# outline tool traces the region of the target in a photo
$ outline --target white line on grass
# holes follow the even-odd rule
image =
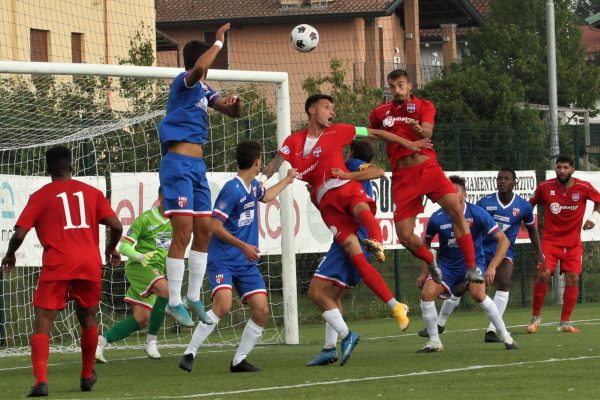
[[[318,386],[343,384],[392,379],[450,373],[502,367],[509,367],[536,364],[577,361],[593,359],[599,359],[600,355],[596,356],[584,356],[565,358],[561,359],[553,358],[545,360],[531,361],[526,361],[503,364],[476,365],[465,367],[456,368],[433,371],[422,371],[400,374],[369,377],[338,380],[332,381],[318,382],[257,388],[240,390],[216,392],[204,393],[176,396],[156,396],[150,397],[146,396],[140,397],[121,397],[129,400],[140,399],[178,399],[236,395],[250,393],[285,390]],[[108,398],[100,400],[111,400]]]

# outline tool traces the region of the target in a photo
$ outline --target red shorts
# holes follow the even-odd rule
[[[358,203],[363,202],[367,203],[374,215],[376,212],[376,205],[373,199],[367,196],[362,185],[357,181],[350,181],[342,186],[327,191],[321,200],[318,207],[324,222],[333,234],[336,241],[341,244],[352,234],[356,233],[360,226],[353,214],[353,209]]]
[[[33,302],[34,306],[52,310],[61,310],[65,308],[67,301],[75,300],[81,308],[90,308],[98,305],[101,297],[101,281],[75,280],[59,280],[57,281],[38,281],[37,285],[34,291]]]
[[[394,214],[394,222],[402,221],[407,218],[416,216],[424,211],[423,196],[425,195],[434,202],[446,195],[452,193],[456,193],[455,187],[446,176],[435,158],[431,158],[423,162],[410,167],[396,168],[392,173],[392,187],[393,199],[395,207]]]
[[[574,246],[556,246],[542,240],[541,245],[543,253],[545,257],[546,265],[550,271],[554,272],[557,262],[560,261],[560,268],[561,272],[572,272],[577,274],[581,274],[582,268],[582,263],[583,245],[580,243]]]

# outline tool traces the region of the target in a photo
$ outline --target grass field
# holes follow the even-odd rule
[[[448,321],[446,332],[441,336],[446,351],[442,353],[422,354],[415,353],[426,341],[415,333],[423,326],[420,317],[413,318],[407,333],[400,333],[391,319],[350,322],[350,327],[361,335],[361,340],[344,368],[335,364],[319,367],[307,367],[303,365],[321,349],[324,327],[320,325],[301,326],[301,345],[263,346],[255,349],[248,360],[264,368],[264,372],[252,374],[232,374],[227,370],[235,348],[204,348],[198,353],[192,374],[179,370],[177,363],[183,348],[162,348],[162,360],[148,360],[142,350],[112,350],[105,353],[110,363],[96,366],[99,378],[91,393],[79,392],[79,354],[52,354],[48,373],[50,397],[60,399],[161,399],[174,398],[247,399],[453,399],[461,398],[478,399],[587,399],[600,398],[600,388],[597,383],[600,373],[600,304],[578,304],[573,315],[574,324],[582,329],[580,334],[565,334],[557,332],[555,327],[560,315],[559,306],[544,307],[543,324],[536,335],[525,334],[525,324],[528,320],[530,309],[509,309],[504,317],[520,347],[517,351],[506,351],[502,344],[487,344],[482,341],[487,321],[482,311],[456,312]],[[0,399],[22,398],[33,383],[29,356],[0,358]]]

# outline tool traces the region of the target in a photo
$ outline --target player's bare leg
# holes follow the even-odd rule
[[[497,307],[500,316],[503,316],[509,300],[509,292],[513,270],[513,264],[511,260],[507,258],[504,258],[496,269],[496,272],[494,280],[494,286],[497,288],[493,300]],[[490,322],[484,337],[484,342],[490,343],[501,342],[501,340],[496,334],[496,330],[493,324]]]
[[[395,222],[396,233],[401,244],[411,252],[416,257],[422,260],[427,264],[429,272],[433,280],[438,284],[442,282],[442,276],[441,271],[437,265],[436,254],[434,250],[427,248],[419,236],[415,235],[416,216],[412,216]]]
[[[173,229],[173,236],[166,261],[166,267],[168,279],[169,295],[169,300],[168,311],[176,320],[181,325],[190,327],[194,326],[193,322],[189,314],[185,309],[182,303],[181,291],[185,269],[184,258],[186,249],[191,239],[193,228],[193,217],[189,215],[173,214],[170,218]]]
[[[362,202],[355,205],[353,209],[353,214],[356,220],[359,221],[360,225],[365,227],[367,230],[368,239],[363,240],[362,242],[368,252],[371,253],[378,262],[383,263],[385,260],[384,248],[382,243],[383,239],[380,227],[371,209],[367,203]]]
[[[579,333],[580,329],[573,327],[570,323],[570,318],[576,302],[579,291],[579,275],[573,272],[565,271],[563,273],[565,281],[565,289],[563,295],[563,303],[561,315],[561,321],[558,327],[558,331],[566,333]]]
[[[207,324],[211,324],[214,322],[207,316],[204,305],[200,299],[201,290],[207,266],[208,248],[212,236],[211,221],[210,217],[200,216],[202,217],[195,217],[193,221],[193,239],[188,261],[189,279],[185,305],[193,314],[199,320]]]
[[[495,304],[489,296],[485,292],[485,284],[481,283],[471,282],[468,285],[468,290],[471,296],[480,306],[489,319],[496,328],[500,338],[504,343],[505,348],[508,350],[514,350],[518,348],[518,345],[507,330],[503,320]]]
[[[535,333],[538,329],[541,320],[540,316],[545,297],[548,287],[548,282],[555,266],[548,266],[548,268],[543,268],[538,264],[538,274],[536,280],[534,281],[533,294],[533,309],[531,319],[527,329],[527,333]]]
[[[425,323],[429,339],[425,346],[418,350],[419,353],[427,353],[440,352],[444,350],[439,335],[437,320],[438,316],[435,304],[435,300],[444,290],[441,284],[436,283],[432,280],[427,280],[423,286],[421,294],[421,300],[420,305],[422,312],[423,319]]]

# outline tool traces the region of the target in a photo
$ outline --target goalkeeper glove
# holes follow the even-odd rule
[[[135,258],[135,259],[145,267],[149,266],[148,265],[151,261],[158,253],[158,251],[151,251],[149,252],[144,254],[138,253]]]

